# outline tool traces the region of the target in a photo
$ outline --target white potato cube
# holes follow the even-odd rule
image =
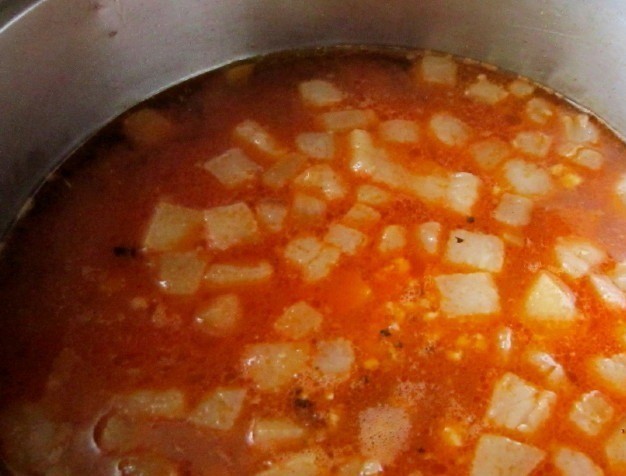
[[[447,113],[436,113],[431,119],[429,123],[429,127],[437,139],[447,146],[462,146],[469,140],[471,133],[471,129],[461,120]]]
[[[277,190],[282,188],[289,184],[293,178],[295,178],[306,165],[307,161],[306,157],[299,154],[288,154],[275,163],[264,172],[262,176],[262,183],[266,186],[272,189]]]
[[[593,143],[597,142],[599,135],[598,129],[591,121],[590,117],[586,114],[578,114],[574,115],[563,115],[561,118],[561,122],[563,130],[564,142],[579,145]]]
[[[420,71],[422,79],[427,82],[449,86],[456,86],[457,71],[458,67],[452,56],[438,56],[427,54],[422,59],[420,66]]]
[[[287,337],[294,339],[300,339],[309,335],[317,331],[321,327],[323,317],[321,313],[304,301],[300,301],[288,307],[274,323],[274,327],[278,332]]]
[[[617,310],[622,310],[626,309],[626,296],[613,282],[608,276],[597,274],[592,274],[588,277],[590,282],[599,299],[610,309]]]
[[[199,256],[197,252],[167,252],[158,257],[158,275],[159,285],[163,291],[169,294],[182,295],[188,295],[193,294],[199,289],[207,262]]]
[[[454,317],[476,315],[487,315],[499,312],[500,308],[500,303],[498,290],[490,273],[479,272],[480,273],[439,275],[434,279],[441,296],[440,310],[449,317]]]
[[[574,278],[580,278],[588,273],[594,268],[604,262],[607,258],[606,253],[601,249],[587,240],[576,237],[561,237],[556,240],[555,253],[557,262],[563,272]]]
[[[254,476],[319,476],[324,474],[323,469],[318,461],[318,456],[312,451],[305,451],[288,455],[283,455],[278,462],[274,463],[269,469],[259,472]]]
[[[479,189],[482,181],[476,176],[469,173],[461,172],[459,173],[450,174],[449,179],[446,196],[446,205],[452,210],[458,213],[466,215],[470,215],[475,204],[479,197]]]
[[[359,413],[359,439],[361,454],[366,457],[378,461],[383,465],[390,465],[408,446],[411,427],[411,423],[408,413],[402,408],[386,405],[380,405],[375,407],[371,407]]]
[[[332,270],[338,263],[341,253],[339,249],[333,246],[327,244],[313,237],[295,238],[289,242],[285,249],[285,256],[288,262],[299,267],[303,275],[304,280],[308,282],[314,282],[322,279],[329,275]]]
[[[534,122],[538,124],[544,124],[555,114],[550,103],[544,99],[540,98],[532,98],[527,102],[525,110],[527,117]]]
[[[545,157],[548,153],[553,140],[546,134],[539,132],[531,132],[527,131],[518,133],[512,142],[513,146],[526,154],[538,157]]]
[[[303,171],[294,181],[294,185],[303,189],[312,191],[322,196],[327,200],[331,201],[343,198],[347,192],[346,186],[341,178],[333,169],[330,165],[324,164],[318,164],[310,167]]]
[[[328,81],[316,79],[314,80],[306,81],[299,84],[298,89],[301,97],[304,103],[316,107],[324,107],[336,104],[342,101],[344,96],[343,94],[335,85]]]
[[[350,132],[348,136],[348,141],[350,153],[350,167],[352,171],[360,175],[371,176],[375,171],[380,161],[386,158],[384,151],[376,147],[369,132],[364,130],[357,129]]]
[[[143,246],[150,251],[170,251],[186,245],[192,244],[200,236],[203,224],[203,215],[202,211],[175,205],[165,202],[160,202],[156,207],[149,224],[148,229],[143,242]]]
[[[524,307],[526,317],[531,320],[541,322],[566,323],[574,320],[578,317],[578,313],[576,305],[576,298],[574,294],[571,290],[564,282],[554,275],[545,271],[541,271],[537,276],[527,292]]]
[[[345,110],[328,112],[320,115],[318,119],[319,124],[324,130],[332,132],[346,132],[355,129],[366,129],[375,125],[378,121],[378,117],[374,111],[367,109],[365,110],[353,109],[351,110]]]
[[[501,271],[504,261],[504,245],[501,239],[497,236],[458,229],[451,231],[446,249],[445,258],[448,262],[485,271],[496,272]]]
[[[232,148],[220,155],[204,163],[203,168],[209,172],[223,185],[228,188],[235,188],[250,182],[260,173],[263,168],[247,157],[241,149]]]
[[[272,158],[278,158],[286,152],[271,135],[258,122],[251,120],[245,120],[237,125],[234,130],[233,135],[236,140],[252,149]]]
[[[605,443],[605,453],[611,469],[618,470],[621,475],[626,469],[626,430],[626,420],[621,420],[617,426]]]
[[[437,222],[427,222],[416,226],[416,235],[422,247],[428,254],[433,255],[437,253],[439,248],[439,244],[442,228],[441,224]]]
[[[621,353],[606,357],[599,356],[591,359],[590,364],[591,371],[594,375],[609,391],[618,396],[626,396],[626,353]]]
[[[357,203],[349,209],[342,219],[342,222],[348,226],[352,226],[357,228],[366,229],[376,224],[381,218],[381,214],[376,210],[368,206],[361,203]]]
[[[304,154],[314,159],[329,160],[333,158],[335,153],[335,144],[333,134],[325,132],[305,132],[297,135],[295,140],[297,148]]]
[[[505,159],[510,156],[511,150],[509,145],[502,140],[495,138],[481,141],[474,144],[470,147],[470,152],[476,163],[483,169],[488,170],[492,170],[497,166]]]
[[[543,376],[545,382],[548,387],[554,390],[564,390],[570,383],[566,375],[564,368],[548,353],[532,349],[525,352],[524,358],[533,368],[537,370],[539,374]]]
[[[350,255],[356,254],[367,242],[367,236],[359,231],[341,224],[331,224],[324,238],[325,242],[336,247],[344,253]]]
[[[114,399],[114,405],[120,414],[126,415],[132,417],[175,419],[182,417],[186,411],[186,399],[184,394],[178,389],[169,389],[167,390],[137,390],[131,393],[119,396]]]
[[[292,216],[303,222],[319,221],[325,217],[327,210],[327,206],[326,202],[313,196],[303,193],[295,193],[294,196],[292,206]]]
[[[261,343],[247,346],[242,354],[242,364],[245,376],[251,380],[259,390],[267,392],[276,392],[283,388],[299,374],[306,370],[309,357],[309,350],[307,345],[292,343]]]
[[[243,286],[268,282],[273,274],[273,268],[269,262],[265,261],[257,262],[259,263],[246,265],[242,264],[213,264],[209,266],[205,276],[205,280],[208,284],[219,287]]]
[[[473,100],[490,105],[494,105],[507,97],[509,93],[504,88],[488,80],[485,74],[479,74],[476,81],[467,88],[465,92],[466,96]]]
[[[508,193],[502,194],[502,196],[498,205],[493,213],[493,217],[498,221],[507,225],[519,227],[520,226],[524,226],[530,223],[533,204],[532,200],[523,196]]]
[[[262,201],[256,205],[255,209],[258,221],[269,231],[275,233],[282,231],[287,214],[287,207],[282,203],[270,201]]]
[[[596,171],[601,169],[604,163],[605,158],[602,153],[592,149],[584,148],[579,150],[576,154],[570,157],[570,161],[585,168]]]
[[[618,198],[621,202],[622,204],[626,206],[626,174],[622,174],[624,175],[621,175],[615,187],[615,192]]]
[[[523,195],[540,196],[548,194],[553,188],[553,182],[548,172],[536,165],[519,159],[514,159],[506,162],[503,167],[504,175],[508,183],[516,193]]]
[[[485,418],[490,423],[500,427],[526,434],[532,434],[550,417],[556,401],[556,394],[551,391],[539,389],[512,373],[506,373],[495,385]]]
[[[400,225],[388,225],[383,229],[378,246],[378,250],[382,253],[389,253],[402,250],[406,245],[406,229]]]
[[[416,143],[419,139],[419,127],[414,121],[398,119],[383,121],[379,126],[379,134],[385,141],[406,144]]]
[[[321,372],[323,376],[342,381],[349,377],[349,373],[354,363],[355,357],[353,348],[351,342],[345,339],[340,338],[338,339],[317,342],[316,348],[317,352],[313,360],[313,365],[315,369]]]
[[[535,86],[531,84],[525,79],[518,78],[511,82],[508,86],[509,91],[515,96],[519,98],[523,98],[528,96],[532,94],[535,90]]]
[[[481,436],[477,446],[470,474],[472,476],[529,476],[533,471],[545,458],[545,451],[530,445],[518,442],[502,436],[488,434]]]
[[[248,444],[252,446],[264,448],[273,448],[283,446],[286,444],[299,440],[305,436],[305,429],[290,420],[286,418],[256,418],[253,423],[247,437]]]
[[[389,204],[392,200],[392,195],[388,192],[374,185],[365,184],[359,186],[357,189],[357,201],[364,204],[376,207],[379,206],[383,206]]]
[[[210,248],[221,250],[225,250],[238,245],[250,243],[256,241],[259,236],[258,226],[254,215],[249,206],[241,201],[231,205],[216,207],[204,211],[205,229],[208,244]]]
[[[221,430],[231,430],[241,411],[246,394],[246,389],[219,387],[202,399],[196,407],[190,414],[188,418],[190,422],[200,426]]]
[[[611,278],[617,287],[623,291],[626,291],[626,261],[617,263],[613,269],[609,274]]]
[[[552,460],[554,465],[558,470],[562,476],[603,476],[603,472],[601,468],[594,463],[586,454],[566,447],[560,447],[554,452]]]
[[[210,335],[215,336],[224,336],[233,332],[243,316],[243,309],[240,298],[236,294],[230,293],[215,297],[197,311],[195,315],[195,322],[198,328]]]
[[[597,436],[613,418],[615,412],[613,407],[609,401],[599,391],[595,390],[580,396],[573,404],[569,413],[569,420],[581,431],[589,436]]]

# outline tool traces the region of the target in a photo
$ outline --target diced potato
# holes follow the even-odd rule
[[[392,200],[392,195],[388,192],[373,185],[366,184],[358,186],[357,190],[357,201],[364,204],[376,207],[377,206],[383,206],[389,204]]]
[[[260,173],[263,168],[247,157],[241,149],[233,148],[214,158],[209,160],[203,165],[204,169],[211,173],[221,184],[228,188],[234,188],[250,182]]]
[[[287,207],[282,203],[270,201],[262,201],[257,204],[255,208],[258,221],[269,231],[275,233],[282,231],[287,214]]]
[[[615,412],[610,402],[598,391],[595,390],[584,394],[573,404],[569,413],[569,420],[581,431],[589,436],[596,436],[602,431],[606,424],[612,420]]]
[[[599,152],[593,149],[583,148],[570,158],[571,162],[586,168],[592,170],[596,171],[601,169],[605,159],[603,155]]]
[[[605,453],[608,461],[611,468],[618,471],[620,471],[621,475],[626,468],[626,420],[621,420],[611,435],[606,441],[605,446]]]
[[[308,132],[297,135],[295,140],[297,148],[304,154],[315,159],[325,160],[329,160],[333,158],[335,153],[335,144],[333,134],[324,132]]]
[[[458,229],[451,231],[445,255],[445,259],[452,263],[470,267],[485,271],[497,272],[501,271],[504,260],[504,245],[501,239],[497,236]]]
[[[382,253],[389,253],[401,250],[406,246],[406,229],[400,225],[388,225],[383,229],[378,246],[378,250]]]
[[[371,176],[375,171],[380,161],[387,157],[384,151],[375,147],[370,133],[364,130],[357,129],[350,132],[348,136],[348,141],[351,155],[350,162],[350,167],[356,174]]]
[[[540,98],[532,98],[527,102],[525,110],[527,116],[534,122],[540,124],[544,124],[555,114],[550,103],[544,99]]]
[[[313,80],[305,81],[299,84],[298,89],[301,97],[304,103],[316,107],[322,107],[334,105],[342,101],[344,97],[343,93],[333,84],[330,81],[315,79]]]
[[[245,84],[254,72],[255,66],[255,62],[247,62],[243,63],[238,63],[234,65],[227,68],[224,72],[225,77],[228,82],[233,85]]]
[[[355,129],[366,129],[375,125],[378,121],[378,117],[374,111],[367,109],[365,110],[353,109],[351,110],[345,110],[328,112],[320,115],[318,119],[319,124],[324,130],[332,132],[346,132]]]
[[[210,335],[215,336],[223,336],[232,333],[236,328],[243,315],[243,309],[240,298],[236,294],[231,293],[218,296],[214,298],[207,304],[199,309],[195,316],[195,322],[200,329]]]
[[[600,248],[588,241],[581,238],[573,237],[561,237],[556,240],[555,250],[556,260],[563,272],[574,278],[580,278],[588,273],[607,259],[606,253]]]
[[[439,244],[442,228],[440,223],[436,222],[427,222],[416,226],[416,234],[418,239],[426,253],[433,255],[437,253],[439,248]]]
[[[288,154],[274,164],[263,173],[262,179],[262,183],[266,186],[272,189],[277,190],[282,188],[289,184],[293,178],[295,178],[306,165],[307,161],[306,157],[299,154]]]
[[[380,462],[373,460],[364,460],[363,458],[353,457],[341,465],[338,469],[336,473],[337,476],[373,476],[384,473],[383,467]],[[410,476],[416,476],[412,472]]]
[[[377,223],[381,218],[381,214],[376,210],[366,205],[357,202],[342,218],[342,222],[348,226],[352,226],[358,228],[366,229]]]
[[[472,476],[529,476],[533,471],[545,458],[545,451],[530,445],[518,442],[502,436],[484,434],[479,440],[474,457],[470,474]]]
[[[323,317],[321,313],[304,301],[300,301],[288,307],[274,323],[274,328],[280,333],[292,339],[300,339],[309,335],[317,331],[321,326]]]
[[[252,120],[245,120],[236,126],[233,133],[235,139],[256,151],[273,158],[278,158],[286,152],[271,135],[258,123]]]
[[[571,449],[566,447],[559,447],[555,452],[552,459],[554,465],[559,471],[562,476],[603,476],[603,472],[601,468],[594,463],[586,454]]]
[[[197,425],[214,429],[223,430],[228,430],[232,428],[241,411],[246,394],[246,389],[234,388],[219,387],[204,397],[188,417],[189,421]]]
[[[341,224],[331,224],[324,238],[325,242],[336,247],[344,253],[350,255],[356,254],[367,242],[367,236],[359,231]]]
[[[303,193],[296,193],[294,195],[292,207],[292,215],[297,219],[304,222],[318,221],[325,217],[327,210],[327,203],[313,196]]]
[[[249,206],[241,201],[231,205],[216,207],[204,211],[205,228],[207,240],[209,247],[218,250],[225,250],[238,245],[250,243],[256,241],[259,236],[258,226],[254,215]]]
[[[301,452],[282,457],[278,462],[274,464],[267,470],[256,473],[256,476],[320,476],[324,474],[323,469],[319,464],[317,455],[310,450]]]
[[[539,196],[548,194],[553,188],[553,183],[549,173],[538,166],[518,159],[514,159],[506,162],[503,167],[504,175],[507,181],[516,193],[523,195]]]
[[[121,414],[133,417],[156,418],[175,419],[180,418],[185,414],[186,408],[186,401],[185,396],[179,389],[171,389],[167,390],[138,390],[128,394],[118,396],[114,402],[117,409]]]
[[[623,291],[626,291],[626,261],[617,263],[613,269],[609,274],[609,275],[617,287]]]
[[[123,134],[133,143],[139,146],[148,147],[153,147],[171,140],[176,134],[177,130],[175,124],[171,121],[161,112],[155,109],[149,108],[143,108],[129,114],[123,121],[122,126]]]
[[[599,135],[597,127],[591,122],[590,117],[586,114],[577,114],[575,115],[565,115],[561,116],[561,122],[563,129],[563,135],[565,144],[577,146],[594,143],[598,141]]]
[[[427,54],[422,59],[420,66],[420,71],[422,79],[427,82],[449,86],[456,86],[457,71],[458,67],[452,56],[438,56]]]
[[[485,74],[479,74],[475,83],[471,84],[465,91],[466,96],[478,102],[481,102],[490,105],[494,105],[507,97],[509,93],[502,87],[488,80]]]
[[[204,278],[207,283],[214,286],[224,287],[249,285],[263,283],[269,281],[273,274],[273,268],[269,262],[265,261],[261,261],[255,264],[246,265],[234,264],[213,264],[209,266]]]
[[[499,355],[503,360],[508,360],[510,356],[513,349],[514,337],[513,330],[509,327],[503,327],[498,328],[496,335],[496,347]]]
[[[493,213],[493,217],[498,221],[507,225],[519,227],[527,225],[530,223],[533,204],[532,200],[520,195],[505,193],[502,196],[498,205]]]
[[[510,156],[510,146],[505,142],[496,138],[481,141],[474,144],[470,147],[470,151],[476,163],[482,168],[486,170],[492,170],[497,166],[505,159]]]
[[[301,439],[305,436],[305,430],[294,422],[286,418],[258,418],[254,420],[247,438],[249,444],[256,447],[267,448],[277,448]]]
[[[590,274],[589,280],[598,297],[609,309],[620,310],[626,309],[626,296],[612,281],[608,276],[597,274]]]
[[[549,419],[556,402],[556,394],[551,391],[538,389],[515,374],[508,372],[495,385],[485,418],[490,423],[500,427],[526,434],[534,433],[543,424]]]
[[[476,176],[469,173],[461,172],[459,173],[450,174],[446,197],[446,205],[452,210],[458,213],[466,215],[470,215],[475,204],[479,197],[479,189],[482,181]]]
[[[247,346],[243,353],[242,360],[244,375],[252,380],[258,389],[267,392],[275,392],[286,386],[292,379],[306,369],[310,351],[306,345],[293,343],[262,343]]]
[[[545,383],[548,387],[554,390],[564,390],[570,383],[562,366],[548,353],[532,349],[525,352],[524,359],[544,377]]]
[[[513,146],[519,150],[527,154],[539,157],[546,157],[552,143],[552,139],[546,134],[539,132],[519,132],[512,142]]]
[[[518,78],[511,82],[508,86],[509,91],[515,96],[519,98],[523,98],[528,96],[532,94],[535,90],[535,86],[528,82],[526,79]]]
[[[439,141],[448,146],[462,146],[469,140],[471,133],[471,129],[461,120],[447,113],[440,113],[433,115],[429,123],[429,127]]]
[[[202,211],[175,205],[165,202],[160,202],[156,207],[150,222],[143,244],[146,249],[152,251],[170,251],[197,241],[201,233],[203,222],[203,215]]]
[[[160,455],[147,454],[138,455],[125,457],[118,463],[117,467],[120,475],[125,476],[177,476],[181,475],[177,464]]]
[[[406,411],[402,408],[386,405],[381,405],[368,408],[359,414],[359,438],[361,454],[366,457],[378,461],[383,465],[390,465],[408,446],[411,427],[411,421]]]
[[[206,266],[206,261],[199,256],[197,252],[192,251],[190,252],[167,252],[162,254],[158,260],[158,278],[161,289],[168,294],[185,295],[193,294],[199,289]]]
[[[626,174],[622,174],[624,175],[621,175],[615,187],[615,192],[622,204],[626,206]]]
[[[99,422],[94,435],[95,442],[100,450],[109,453],[127,453],[137,448],[143,440],[144,434],[140,425],[130,417],[114,413],[105,417]]]
[[[343,198],[347,192],[346,186],[341,178],[333,169],[330,165],[324,164],[320,164],[309,167],[294,180],[294,185],[314,192],[322,196],[327,200],[331,201]]]
[[[626,396],[626,353],[621,353],[606,357],[599,356],[591,359],[590,364],[591,371],[608,390],[619,396]]]
[[[345,339],[337,339],[318,342],[316,348],[317,352],[313,360],[313,364],[315,369],[320,371],[324,377],[328,377],[339,380],[344,380],[349,377],[349,373],[354,363],[355,357],[353,348],[351,342]]]
[[[441,296],[440,310],[449,317],[454,317],[476,315],[487,315],[499,312],[500,308],[500,303],[498,290],[490,273],[479,272],[479,273],[441,275],[434,279]]]
[[[419,127],[414,121],[398,119],[383,121],[379,126],[379,134],[385,141],[406,144],[416,143],[419,139]]]
[[[576,305],[576,296],[564,282],[554,275],[545,271],[541,271],[535,279],[527,293],[524,305],[526,317],[534,321],[544,322],[565,323],[573,321],[578,317],[578,313]]]

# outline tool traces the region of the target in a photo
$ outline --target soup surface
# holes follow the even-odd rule
[[[0,272],[0,441],[3,461],[16,474],[81,475],[435,475],[626,474],[626,152],[623,144],[597,121],[529,82],[476,64],[433,53],[396,54],[333,49],[323,53],[271,57],[214,72],[131,111],[99,135],[45,186],[29,215],[18,223],[3,251]]]

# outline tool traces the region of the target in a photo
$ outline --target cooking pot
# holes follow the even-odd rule
[[[567,0],[315,0],[0,0],[0,237],[4,234],[38,185],[73,150],[107,122],[136,103],[176,83],[235,60],[279,50],[336,44],[396,45],[440,50],[490,63],[534,79],[596,113],[618,132],[626,135],[626,3],[621,0],[584,1]]]

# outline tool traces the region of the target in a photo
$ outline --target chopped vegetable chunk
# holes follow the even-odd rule
[[[545,134],[538,132],[519,132],[512,142],[515,148],[529,155],[540,157],[545,157],[549,150],[552,142],[550,137]]]
[[[488,139],[483,141],[477,142],[470,146],[470,151],[477,164],[482,168],[486,170],[492,170],[510,155],[510,146],[505,142],[499,139]]]
[[[246,390],[242,389],[228,388],[217,388],[202,400],[196,408],[190,413],[189,420],[193,423],[197,425],[220,430],[227,430],[231,429],[239,415],[246,395]]]
[[[461,120],[447,113],[441,113],[433,116],[429,123],[431,130],[442,143],[448,146],[460,146],[465,144],[469,139],[471,131],[469,127]]]
[[[424,250],[430,255],[436,254],[439,248],[439,242],[442,228],[440,223],[436,222],[427,222],[417,226],[417,232],[418,238]]]
[[[416,143],[419,139],[419,127],[415,122],[407,120],[396,119],[382,122],[379,126],[379,130],[381,135],[386,141],[407,144]]]
[[[477,78],[476,82],[470,85],[465,91],[465,95],[474,100],[480,102],[490,105],[494,105],[507,97],[509,93],[502,87],[488,80],[485,74],[480,74]]]
[[[195,252],[170,252],[162,254],[159,258],[158,271],[159,286],[168,294],[187,295],[194,294],[200,286],[206,265],[206,262]]]
[[[262,283],[267,281],[273,276],[273,267],[266,261],[261,261],[256,264],[252,265],[222,264],[213,264],[209,266],[204,278],[207,283],[214,286],[238,286]]]
[[[420,72],[424,81],[449,86],[455,86],[457,77],[457,65],[453,59],[449,56],[438,56],[427,54],[422,58]]]
[[[316,331],[320,328],[322,321],[322,314],[304,301],[300,301],[288,307],[274,323],[274,327],[277,331],[286,336],[295,339],[300,339]]]
[[[486,434],[481,437],[477,446],[470,474],[474,476],[529,476],[545,457],[545,452],[533,446],[515,441],[505,437],[496,435]]]
[[[295,186],[314,191],[322,196],[327,200],[331,201],[343,198],[346,194],[346,190],[342,180],[339,176],[329,165],[322,164],[313,166],[307,169],[294,180]]]
[[[449,317],[454,317],[474,315],[487,315],[495,313],[500,310],[500,303],[498,290],[490,273],[479,273],[440,275],[434,279],[441,295],[441,310]]]
[[[286,385],[299,373],[305,370],[309,354],[307,346],[293,343],[265,343],[250,345],[244,350],[242,362],[245,375],[252,380],[258,389],[262,391],[275,392]]]
[[[202,228],[203,222],[203,218],[202,211],[179,206],[165,202],[161,202],[157,206],[150,222],[143,244],[145,248],[151,251],[169,251],[193,243],[197,240],[196,233]]]
[[[565,447],[561,447],[553,454],[553,461],[555,466],[563,476],[603,476],[603,472],[586,454]]]
[[[296,145],[301,152],[315,159],[327,160],[332,159],[335,154],[335,146],[334,137],[332,134],[323,132],[308,132],[299,134],[296,138]]]
[[[606,255],[604,251],[586,240],[575,237],[565,237],[563,238],[558,238],[555,247],[555,252],[557,261],[563,272],[574,278],[579,278],[585,275],[595,267],[605,261]]]
[[[598,391],[592,391],[582,395],[573,405],[569,414],[570,421],[581,431],[590,436],[595,436],[599,434],[607,423],[613,418],[614,410],[609,401]]]
[[[324,238],[325,243],[332,245],[349,255],[353,255],[366,244],[367,240],[366,235],[359,231],[341,224],[332,224],[329,228]]]
[[[319,116],[319,122],[322,128],[331,132],[345,132],[354,129],[364,129],[373,126],[378,120],[378,119],[374,111],[368,109],[364,110],[353,109],[353,110],[334,111],[325,113]]]
[[[293,422],[287,419],[271,418],[260,418],[254,420],[253,424],[248,436],[248,444],[263,448],[272,448],[288,444],[303,437],[305,433],[305,430]]]
[[[278,144],[274,138],[257,122],[250,120],[245,120],[237,125],[234,130],[234,137],[244,145],[267,156],[274,158],[283,155],[284,151]]]
[[[210,335],[217,336],[227,335],[236,329],[237,325],[242,318],[243,312],[241,301],[237,294],[224,294],[216,297],[198,311],[195,316],[195,321],[200,329]]]
[[[616,354],[610,357],[596,357],[590,360],[590,366],[593,373],[606,388],[616,395],[626,395],[626,352],[620,354]]]
[[[391,464],[407,446],[411,424],[408,414],[404,409],[387,405],[368,408],[359,414],[359,425],[360,429],[359,438],[361,453],[365,456],[379,461],[384,465]]]
[[[343,98],[343,95],[339,89],[330,82],[323,80],[311,80],[300,83],[299,88],[300,95],[306,104],[316,107],[323,107],[332,105],[341,102]]]
[[[533,204],[533,202],[529,199],[520,195],[506,193],[503,194],[499,203],[493,214],[495,219],[505,224],[512,226],[525,226],[530,223]]]
[[[258,226],[254,215],[251,209],[244,202],[239,202],[231,205],[212,208],[204,212],[205,227],[207,239],[209,246],[218,250],[225,250],[234,246],[252,242],[258,239]]]
[[[496,236],[471,232],[459,229],[451,231],[446,250],[445,257],[449,262],[485,271],[497,272],[501,271],[504,260],[504,246],[501,239]]]
[[[518,159],[507,161],[504,165],[504,170],[505,178],[512,187],[513,191],[521,195],[539,196],[548,194],[553,188],[553,184],[549,174],[538,166]]]
[[[541,271],[536,278],[528,291],[524,306],[526,317],[532,321],[541,322],[566,323],[570,322],[578,317],[578,313],[576,305],[576,296],[566,284],[554,275],[545,271]]]
[[[389,253],[401,250],[406,246],[406,230],[403,226],[397,225],[389,225],[383,229],[383,230],[378,247],[379,251],[383,253]]]
[[[232,188],[240,186],[253,180],[262,169],[260,166],[251,160],[239,149],[234,148],[229,150],[205,163],[204,168],[214,176],[224,187]]]

